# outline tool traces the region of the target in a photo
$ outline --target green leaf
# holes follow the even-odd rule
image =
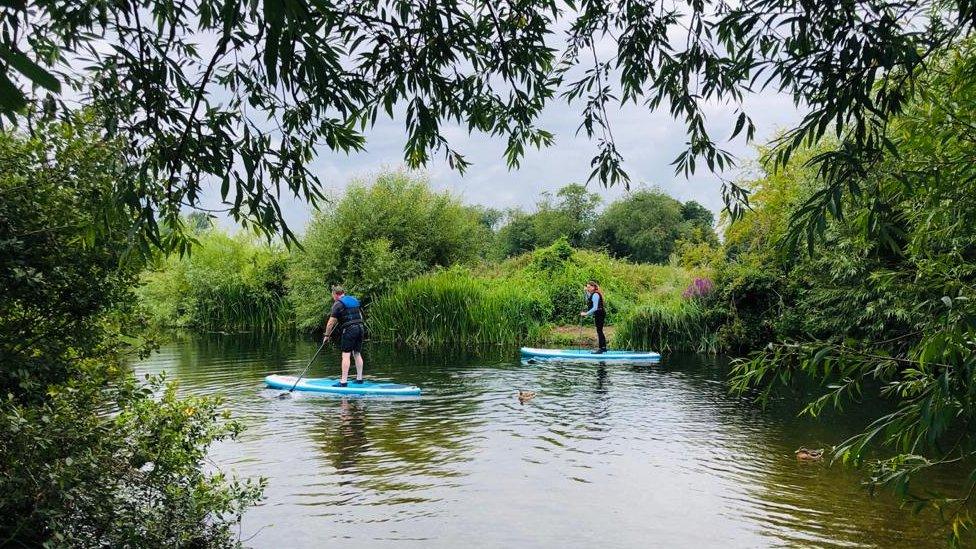
[[[0,74],[0,112],[12,112],[19,111],[26,107],[27,101],[24,95],[18,87],[8,78],[6,74]]]
[[[268,27],[268,33],[265,42],[265,48],[263,58],[269,82],[272,86],[276,85],[278,73],[278,58],[281,38],[285,15],[283,3],[279,0],[264,0],[264,9],[265,21]]]
[[[0,59],[4,60],[13,68],[21,73],[34,83],[56,93],[60,93],[61,89],[60,81],[56,77],[22,53],[12,50],[4,44],[0,44]]]

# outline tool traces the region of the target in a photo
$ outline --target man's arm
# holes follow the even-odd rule
[[[324,336],[323,341],[327,340],[331,334],[334,330],[337,323],[337,318],[333,316],[330,316],[324,330]]]

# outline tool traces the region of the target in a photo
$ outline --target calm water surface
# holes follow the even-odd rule
[[[238,475],[268,477],[267,499],[245,516],[242,535],[254,547],[776,547],[944,547],[937,517],[902,510],[892,497],[867,495],[858,472],[838,466],[797,462],[792,452],[799,447],[830,447],[861,426],[866,418],[854,416],[817,421],[796,418],[794,404],[783,401],[766,411],[728,393],[722,361],[700,356],[669,356],[654,366],[521,364],[514,349],[422,354],[373,345],[366,348],[367,377],[419,385],[425,392],[419,399],[351,398],[297,393],[284,401],[261,384],[268,372],[299,372],[316,348],[315,342],[227,336],[180,340],[135,367],[138,373],[165,371],[180,381],[183,392],[201,394],[223,392],[233,413],[249,427],[240,440],[215,447],[213,461]],[[338,356],[333,350],[312,368],[314,377],[338,375]],[[516,397],[517,388],[539,393],[523,406]],[[941,488],[947,479],[930,479],[930,488]]]

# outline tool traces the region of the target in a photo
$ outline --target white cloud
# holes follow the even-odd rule
[[[540,125],[556,133],[556,144],[543,150],[529,149],[518,170],[508,170],[504,158],[505,139],[470,133],[461,126],[445,127],[445,133],[455,147],[464,153],[472,165],[463,176],[451,170],[443,160],[435,158],[425,170],[434,188],[453,192],[466,202],[499,208],[514,207],[532,208],[543,191],[555,191],[569,183],[585,183],[590,172],[590,163],[597,146],[583,135],[574,135],[580,119],[578,107],[557,101],[545,109]],[[632,180],[632,187],[657,186],[682,201],[696,200],[717,213],[722,207],[720,179],[702,167],[690,178],[675,175],[671,163],[687,141],[683,123],[672,119],[666,111],[650,112],[640,106],[629,105],[611,113],[613,133]],[[312,166],[330,190],[339,193],[353,180],[366,178],[382,170],[401,167],[405,134],[401,120],[382,119],[368,132],[367,151],[350,155],[338,154],[323,148]],[[746,105],[757,126],[757,140],[766,141],[779,129],[795,124],[801,115],[785,95],[766,94],[747,99]],[[728,105],[712,104],[707,111],[709,127],[716,139],[728,137],[735,122],[734,109]],[[313,209],[299,200],[286,197],[281,201],[287,222],[296,231],[303,229]],[[743,160],[754,157],[752,147],[739,139],[724,146]],[[627,194],[623,187],[605,188],[594,182],[589,185],[608,202]]]

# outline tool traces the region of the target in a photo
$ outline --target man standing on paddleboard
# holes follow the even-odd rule
[[[585,290],[588,310],[580,313],[581,317],[589,316],[593,315],[595,323],[598,339],[598,349],[593,351],[594,354],[604,354],[607,350],[606,338],[604,332],[604,324],[606,315],[605,302],[601,289],[596,281],[590,280],[586,285]]]
[[[324,331],[323,343],[328,341],[337,328],[340,333],[340,349],[342,353],[341,364],[341,377],[337,387],[346,387],[351,358],[354,358],[357,372],[355,383],[363,383],[363,367],[362,348],[364,336],[363,319],[359,300],[352,296],[346,295],[344,289],[340,286],[332,286],[332,293],[333,303],[328,321]]]

